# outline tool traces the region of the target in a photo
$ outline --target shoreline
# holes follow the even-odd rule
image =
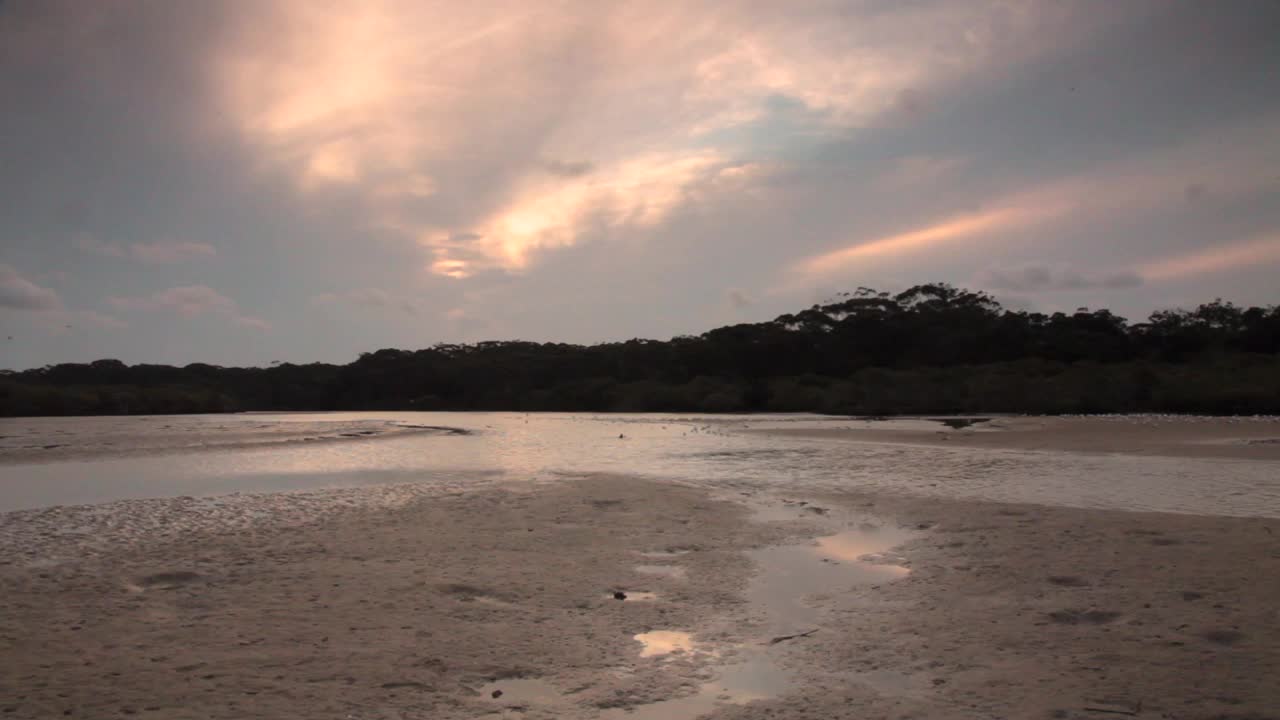
[[[132,438],[117,439],[106,445],[79,445],[50,443],[24,446],[0,446],[0,466],[62,462],[81,462],[226,451],[288,449],[306,446],[320,446],[365,441],[374,441],[419,436],[460,436],[473,435],[474,431],[459,427],[400,424],[384,421],[350,422],[340,427],[326,428],[310,427],[302,431],[261,440],[236,440],[188,445],[173,444],[124,448],[118,446],[130,442]]]
[[[1240,418],[1227,423],[1221,418],[1145,416],[1107,416],[1085,417],[1045,416],[976,416],[962,417],[981,418],[983,422],[958,429],[950,429],[927,416],[881,420],[854,419],[852,424],[839,428],[784,428],[750,429],[744,432],[791,437],[867,443],[1010,450],[1271,461],[1280,459],[1280,418]],[[925,427],[892,427],[895,421],[906,420]]]
[[[766,630],[748,598],[757,550],[810,541],[865,516],[910,529],[915,538],[875,561],[909,566],[907,577],[808,598],[820,616],[818,631],[768,649],[795,680],[780,696],[716,709],[716,718],[813,717],[1101,717],[1087,706],[1139,712],[1138,717],[1262,717],[1280,703],[1280,627],[1273,604],[1280,582],[1280,520],[1125,512],[841,492],[723,496],[701,488],[622,476],[578,475],[535,485],[349,491],[237,498],[239,527],[213,516],[203,525],[165,527],[166,517],[204,518],[216,500],[133,501],[79,510],[115,530],[61,538],[61,560],[46,563],[68,509],[7,514],[6,553],[0,568],[0,679],[10,718],[120,714],[165,717],[473,717],[510,711],[478,691],[495,682],[539,678],[561,695],[529,702],[519,717],[590,717],[691,694]],[[633,635],[664,630],[692,631],[697,649],[643,658]],[[615,602],[608,591],[656,592],[654,602]],[[683,568],[681,577],[635,570],[653,563]],[[98,553],[74,552],[85,541],[99,542]],[[35,534],[13,533],[15,521]]]

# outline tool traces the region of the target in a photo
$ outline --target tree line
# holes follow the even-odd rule
[[[986,294],[934,282],[891,294],[864,288],[774,320],[721,327],[696,336],[583,345],[513,341],[437,345],[421,350],[384,349],[363,354],[349,365],[276,363],[268,367],[225,367],[196,363],[180,367],[102,360],[0,372],[0,415],[158,414],[258,410],[422,410],[812,412],[855,414],[978,412],[1066,413],[1087,412],[1182,412],[1240,414],[1280,412],[1280,307],[1240,307],[1218,300],[1190,309],[1156,311],[1144,322],[1132,323],[1104,309],[1048,314],[1007,310]]]

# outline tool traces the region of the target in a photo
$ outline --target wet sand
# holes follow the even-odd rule
[[[913,422],[910,428],[901,427],[894,421],[863,420],[840,428],[768,429],[746,431],[784,436],[817,438],[860,442],[955,446],[1015,450],[1080,452],[1201,458],[1280,460],[1280,419],[1270,417],[1250,418],[1228,418],[1153,416],[1039,417],[997,417],[987,418],[963,428],[948,427],[944,422]]]
[[[186,454],[203,451],[233,451],[311,445],[345,444],[418,435],[463,435],[471,433],[461,428],[374,419],[333,421],[321,419],[278,422],[270,417],[247,413],[230,415],[213,420],[208,416],[149,416],[120,418],[108,416],[74,417],[0,418],[0,467],[8,464],[95,460],[112,458]]]
[[[538,486],[491,486],[460,493],[392,488],[233,498],[217,505],[189,500],[132,501],[93,508],[14,512],[0,519],[0,709],[5,717],[322,718],[680,718],[651,712],[658,701],[694,696],[761,653],[787,679],[746,677],[766,690],[757,700],[733,691],[712,714],[717,718],[1265,718],[1280,704],[1280,520],[1084,510],[839,493],[820,497],[716,496],[704,489],[626,477],[577,476]],[[904,544],[869,560],[886,568],[880,575],[808,584],[817,574],[844,572],[862,549],[813,542],[866,524],[910,532]],[[760,594],[759,572],[776,552],[805,573],[789,599]],[[803,596],[800,613],[769,611]],[[641,571],[641,566],[676,567],[683,571]]]

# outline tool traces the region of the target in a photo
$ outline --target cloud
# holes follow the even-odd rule
[[[1241,241],[1163,258],[1143,265],[1140,270],[1143,277],[1154,280],[1168,280],[1196,276],[1252,266],[1280,265],[1280,232],[1270,232]]]
[[[243,315],[235,301],[211,288],[201,285],[169,288],[143,297],[109,297],[108,302],[115,308],[122,311],[167,312],[186,318],[212,314],[226,317],[238,325],[266,330],[270,325],[260,318]]]
[[[896,160],[885,174],[879,180],[880,184],[891,190],[908,190],[935,183],[959,171],[971,163],[971,158],[951,155],[909,155]]]
[[[577,161],[547,160],[543,162],[543,166],[548,173],[559,177],[576,178],[590,173],[595,169],[595,165],[588,161]]]
[[[981,273],[977,281],[983,287],[992,289],[1028,293],[1069,290],[1134,288],[1143,284],[1143,278],[1135,272],[1129,271],[1089,273],[1080,271],[1068,266],[1059,266],[1032,263],[1009,267],[991,268]]]
[[[420,309],[419,303],[412,299],[400,297],[378,288],[361,288],[339,293],[323,293],[312,297],[312,302],[318,305],[326,305],[345,304],[377,309],[394,309],[410,315],[417,315]]]
[[[1280,152],[1264,140],[1280,131],[1280,113],[1250,118],[1247,122],[1186,138],[1181,144],[1128,155],[1074,174],[1057,176],[1026,188],[1003,193],[986,191],[967,201],[989,209],[955,213],[919,227],[887,235],[876,235],[792,263],[781,288],[810,284],[826,277],[837,277],[909,256],[915,258],[942,246],[1007,239],[1036,242],[1037,238],[1020,231],[1035,228],[1041,237],[1102,225],[1112,219],[1149,221],[1186,210],[1186,189],[1189,183],[1212,188],[1214,198],[1224,202],[1260,195],[1275,187],[1275,163],[1280,160]],[[1206,251],[1205,257],[1183,259],[1180,266],[1154,264],[1137,274],[1150,278],[1174,272],[1190,272],[1191,267],[1215,268],[1229,261],[1208,258],[1219,251]],[[1233,268],[1247,262],[1248,257],[1270,257],[1267,247],[1235,251]],[[887,177],[901,179],[904,165],[898,160]],[[1080,282],[1085,278],[1050,277],[1047,281]],[[911,160],[907,166],[928,168],[935,163]],[[1133,284],[1133,275],[1113,278],[1114,282]],[[1142,258],[1123,263],[1132,266],[1143,266]],[[854,236],[871,233],[855,230]],[[1122,250],[1125,244],[1112,244]]]
[[[152,359],[348,358],[372,342],[402,345],[433,339],[520,337],[591,341],[642,334],[659,337],[792,310],[824,292],[941,280],[963,283],[994,267],[1004,283],[1065,288],[1106,281],[1107,270],[1135,269],[1146,285],[1105,293],[1127,315],[1162,304],[1176,278],[1179,297],[1221,296],[1261,305],[1278,301],[1265,264],[1269,246],[1231,248],[1279,225],[1280,96],[1273,92],[1275,8],[1222,13],[1144,0],[1092,9],[1075,4],[995,0],[775,3],[752,0],[565,0],[550,4],[486,0],[362,0],[338,11],[310,0],[208,3],[180,10],[159,2],[87,7],[73,0],[45,0],[0,27],[0,85],[22,113],[0,113],[0,136],[22,139],[0,150],[3,254],[32,283],[57,290],[67,303],[114,294],[156,303],[152,290],[200,284],[247,303],[268,288],[280,334],[272,347],[245,331],[237,344],[205,326],[254,323],[250,311],[206,310],[198,322],[125,315],[135,330],[101,352]],[[12,362],[38,364],[79,350],[20,348]],[[1044,308],[1082,293],[1022,292]],[[47,240],[78,231],[94,234],[74,248]],[[311,295],[330,289],[332,307],[308,310]],[[180,240],[212,240],[217,249],[181,248]],[[1049,278],[1023,272],[1025,262],[1048,266]],[[74,284],[37,271],[70,270]]]
[[[26,279],[14,268],[5,264],[0,264],[0,307],[14,310],[45,311],[62,309],[63,304],[59,296],[54,290],[40,286]]]
[[[51,334],[62,335],[84,329],[107,330],[116,330],[128,327],[127,323],[117,318],[91,310],[76,310],[59,309],[38,313],[34,324]]]
[[[82,234],[73,241],[75,246],[85,252],[106,257],[131,258],[142,263],[151,265],[174,264],[204,257],[216,256],[216,249],[209,244],[194,242],[174,242],[132,243],[127,246],[104,242],[92,236]]]
[[[9,265],[0,264],[0,310],[21,311],[31,325],[51,334],[60,335],[83,328],[98,329],[118,329],[126,327],[126,323],[116,318],[91,310],[74,310],[66,308],[60,297],[54,290],[40,286],[26,279]]]
[[[237,325],[263,331],[267,331],[271,329],[270,323],[263,319],[252,316],[238,316],[232,321]]]
[[[130,252],[135,259],[148,264],[171,264],[204,257],[211,257],[216,255],[215,248],[209,244],[192,242],[174,242],[172,243],[134,243],[129,246]]]
[[[849,23],[848,11],[819,4],[802,12],[738,0],[708,6],[678,2],[568,2],[551,9],[535,4],[516,10],[501,4],[371,0],[346,13],[333,13],[304,0],[284,0],[225,39],[210,63],[220,113],[244,139],[263,173],[290,179],[303,197],[348,194],[369,227],[390,229],[423,247],[428,272],[460,279],[487,270],[523,273],[536,255],[610,237],[633,226],[653,227],[712,192],[733,192],[728,186],[699,185],[699,175],[715,166],[747,166],[769,152],[758,145],[779,107],[789,108],[786,134],[838,134],[867,127],[907,106],[926,113],[932,89],[988,68],[1007,66],[1068,44],[1094,23],[1090,14],[1050,5],[1009,6],[975,1],[915,4],[908,10],[867,11]],[[943,158],[902,169],[905,180],[944,176],[954,161]],[[436,242],[463,231],[482,236],[464,249]]]
[[[505,206],[481,222],[476,231],[463,233],[444,231],[425,232],[419,243],[431,249],[435,258],[429,267],[435,273],[456,278],[468,277],[479,270],[496,268],[517,273],[527,267],[534,251],[572,246],[591,230],[605,231],[622,227],[653,227],[690,200],[698,186],[707,186],[732,165],[713,152],[692,153],[662,153],[640,156],[568,182],[530,179]]]
[[[78,249],[91,254],[110,257],[119,257],[124,258],[127,254],[125,248],[117,244],[109,243],[105,243],[90,235],[82,234],[74,238],[73,243]]]
[[[727,292],[726,297],[731,307],[735,310],[741,310],[746,308],[753,304],[752,299],[744,292],[738,289],[732,289]]]
[[[1052,212],[1053,208],[1029,206],[1024,207],[1010,206],[986,211],[953,216],[928,225],[854,244],[842,249],[805,259],[795,264],[791,269],[794,276],[803,281],[810,281],[844,271],[855,265],[908,252],[917,252],[934,246],[972,238],[980,235],[997,233],[1036,222]]]
[[[147,311],[171,311],[185,317],[191,317],[212,312],[227,312],[234,311],[236,307],[235,301],[206,286],[197,285],[170,288],[144,297],[110,297],[109,302],[116,308],[122,310]]]

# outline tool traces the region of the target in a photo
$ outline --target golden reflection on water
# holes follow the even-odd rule
[[[908,568],[896,565],[867,562],[875,555],[904,542],[911,537],[910,533],[894,528],[880,528],[873,531],[848,531],[829,536],[818,538],[813,550],[821,557],[843,561],[859,563],[858,571],[866,581],[871,574],[887,580],[905,577],[909,572]]]
[[[635,635],[634,639],[642,643],[643,647],[640,657],[650,657],[692,650],[694,645],[691,634],[683,631],[652,631]]]

